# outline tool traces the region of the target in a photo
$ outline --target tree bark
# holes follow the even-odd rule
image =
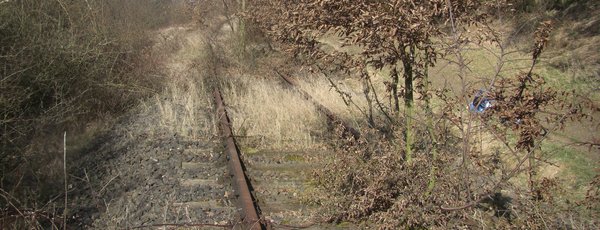
[[[393,111],[398,115],[400,110],[399,99],[398,89],[399,79],[398,73],[396,67],[397,66],[393,66],[391,72],[392,83],[391,86],[391,97],[394,101],[394,107]]]
[[[408,163],[412,160],[412,122],[413,104],[414,100],[413,91],[413,81],[414,75],[413,71],[415,48],[414,46],[410,46],[408,51],[408,55],[405,54],[402,58],[403,65],[404,69],[405,91],[404,93],[405,111],[405,158]]]

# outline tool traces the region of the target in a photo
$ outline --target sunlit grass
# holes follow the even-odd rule
[[[555,143],[548,143],[542,146],[542,150],[551,156],[551,158],[560,162],[564,166],[561,170],[560,174],[564,180],[569,181],[569,183],[577,192],[586,187],[596,174],[595,170],[599,170],[598,162],[593,161],[590,157],[591,152],[584,152],[572,147],[570,147]]]
[[[279,82],[265,79],[259,79],[252,76],[241,76],[234,79],[227,79],[225,90],[225,99],[228,105],[228,112],[232,118],[234,131],[240,140],[252,146],[267,148],[300,147],[307,147],[319,142],[318,137],[322,135],[326,127],[326,120],[315,108],[312,104],[293,91],[283,88]]]

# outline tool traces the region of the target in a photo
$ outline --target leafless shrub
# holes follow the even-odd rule
[[[58,165],[54,136],[67,129],[82,130],[88,122],[120,114],[141,98],[146,97],[160,89],[161,81],[153,77],[160,70],[154,67],[156,60],[147,48],[152,44],[148,31],[172,23],[184,22],[186,15],[178,13],[184,5],[179,6],[160,1],[149,3],[145,1],[59,1],[14,0],[1,2],[0,7],[0,121],[0,160],[3,189],[13,196],[12,201],[20,200],[22,204],[6,209],[3,217],[29,220],[32,228],[51,227],[48,223],[55,220],[56,215],[48,215],[48,206],[38,208],[35,204],[51,203],[61,198],[52,197],[61,191],[53,167]],[[12,215],[18,210],[29,210],[27,215]],[[3,208],[8,206],[9,199],[0,202]],[[41,224],[35,224],[36,217]]]
[[[404,99],[407,113],[396,113],[398,120],[412,120],[403,124],[395,123],[396,136],[405,136],[402,140],[386,138],[375,132],[356,142],[338,144],[337,154],[331,158],[331,164],[316,173],[320,184],[335,195],[321,200],[332,214],[330,221],[348,221],[375,220],[381,228],[394,229],[403,227],[420,228],[466,228],[483,227],[502,228],[521,227],[534,229],[576,227],[592,228],[597,224],[589,214],[579,212],[576,207],[552,198],[561,191],[557,181],[537,176],[539,169],[547,160],[540,148],[548,133],[558,130],[569,120],[590,119],[590,111],[598,111],[592,103],[574,102],[569,93],[547,88],[543,80],[533,72],[541,54],[547,46],[551,26],[547,21],[536,27],[530,69],[513,77],[504,76],[501,72],[505,61],[500,53],[495,76],[489,80],[490,90],[483,95],[495,101],[493,108],[482,114],[470,112],[464,106],[475,90],[466,80],[469,63],[461,54],[475,39],[486,44],[499,45],[501,50],[506,42],[484,23],[474,38],[466,29],[487,12],[478,2],[465,1],[460,7],[456,1],[430,1],[426,3],[411,1],[382,2],[376,1],[303,1],[298,2],[256,1],[256,15],[250,15],[273,38],[283,43],[282,48],[298,56],[306,55],[324,60],[339,60],[346,71],[362,72],[370,63],[376,67],[389,66],[394,70],[399,63],[405,80],[403,88],[399,85],[398,72],[391,71],[390,92],[397,101]],[[421,95],[428,95],[432,90],[426,88],[428,70],[442,54],[454,56],[453,63],[459,66],[458,78],[462,80],[462,91],[453,95],[441,89],[433,100],[442,101],[439,110],[411,113],[412,91],[417,89]],[[332,31],[346,39],[348,45],[357,44],[365,49],[358,57],[339,52],[325,53],[320,50],[316,37]],[[488,135],[497,146],[486,148],[477,145],[477,136]],[[428,121],[416,119],[414,114],[426,114]],[[504,1],[494,9],[509,8]],[[578,217],[569,220],[566,216],[575,212]],[[414,141],[408,133],[422,137]],[[390,107],[399,111],[399,102]],[[470,9],[482,10],[472,15]],[[451,42],[442,43],[447,36]]]

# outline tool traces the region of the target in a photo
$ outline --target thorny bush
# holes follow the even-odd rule
[[[330,221],[346,221],[367,220],[376,222],[381,229],[396,229],[401,227],[422,228],[474,228],[478,227],[539,229],[556,228],[592,228],[598,224],[594,219],[597,208],[597,178],[590,186],[587,197],[574,203],[553,198],[566,193],[558,180],[535,176],[542,165],[549,161],[539,147],[549,133],[561,129],[567,120],[576,120],[591,118],[586,111],[599,111],[594,105],[576,100],[574,95],[545,87],[543,79],[532,72],[546,43],[551,24],[545,21],[536,32],[536,43],[532,51],[531,70],[512,77],[501,77],[486,96],[493,101],[493,108],[482,114],[471,114],[467,117],[461,117],[463,108],[460,97],[451,95],[446,91],[439,91],[436,96],[445,103],[440,115],[435,115],[439,121],[433,132],[438,143],[437,157],[433,160],[430,148],[415,148],[415,158],[408,164],[403,157],[401,144],[382,137],[377,131],[370,131],[366,137],[358,141],[347,139],[338,144],[336,155],[331,157],[331,163],[316,173],[320,185],[335,193],[334,199],[320,200],[330,211]],[[472,119],[479,124],[484,133],[491,133],[495,142],[500,145],[490,149],[478,148],[474,138],[467,139],[457,133]],[[430,130],[417,126],[417,135],[425,137]],[[427,137],[418,140],[415,146],[428,146]],[[520,178],[529,174],[529,186],[523,184]],[[462,158],[459,152],[467,151],[468,158]],[[588,211],[580,209],[580,205],[586,207]],[[433,185],[430,176],[436,177]],[[439,169],[431,172],[431,168]]]
[[[552,197],[563,192],[555,179],[537,177],[536,172],[548,161],[539,148],[549,132],[562,128],[566,121],[586,118],[590,114],[583,111],[599,111],[590,103],[584,105],[573,99],[575,95],[546,88],[542,78],[536,75],[533,71],[548,40],[551,24],[545,21],[536,32],[530,70],[513,77],[497,76],[485,96],[493,101],[493,108],[483,114],[465,113],[464,98],[451,94],[446,90],[439,90],[436,100],[442,102],[441,111],[424,111],[437,126],[428,124],[392,123],[397,136],[405,136],[404,139],[384,137],[374,130],[358,141],[348,140],[337,145],[337,151],[327,166],[316,173],[320,185],[335,195],[321,200],[330,210],[330,221],[373,221],[384,229],[413,228],[470,228],[481,227],[504,228],[564,228],[597,226],[592,214],[583,212],[571,203],[560,201]],[[253,12],[247,14],[286,50],[296,56],[307,55],[321,62],[336,61],[343,71],[364,73],[369,64],[380,69],[384,66],[391,66],[392,82],[388,82],[390,97],[403,97],[406,106],[412,104],[413,80],[419,80],[414,87],[428,105],[428,67],[435,65],[441,45],[436,43],[437,38],[445,36],[448,29],[453,31],[455,39],[448,49],[463,52],[459,48],[469,43],[466,28],[474,23],[484,22],[487,4],[476,1],[329,1],[325,0],[288,2],[262,0],[253,2]],[[364,49],[360,56],[353,56],[337,51],[326,53],[319,49],[318,36],[332,32],[344,39],[344,45],[356,45]],[[493,144],[490,148],[478,147],[476,135],[491,135]],[[395,70],[400,63],[405,83],[402,89]],[[406,137],[409,131],[422,138],[413,141]],[[405,112],[405,116],[396,112],[398,120],[407,119],[413,114]],[[528,175],[529,186],[521,184],[523,175]],[[501,1],[490,5],[506,8],[506,2]],[[461,69],[468,69],[464,60],[458,60]],[[491,43],[501,43],[497,36],[492,36]],[[414,151],[412,160],[407,159],[407,151]],[[390,110],[400,110],[397,102]],[[463,93],[476,91],[467,87]],[[594,199],[593,189],[587,198]],[[570,218],[575,212],[578,218]]]

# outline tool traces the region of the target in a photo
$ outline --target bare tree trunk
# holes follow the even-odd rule
[[[405,103],[405,107],[408,108],[412,107],[414,99],[413,94],[413,80],[414,76],[413,71],[414,57],[415,49],[411,45],[409,53],[410,52],[408,57],[404,57],[402,61],[403,62],[404,70],[405,86],[404,99]]]
[[[405,113],[405,157],[407,162],[410,162],[412,159],[412,127],[413,105],[414,100],[413,91],[413,80],[414,76],[413,69],[415,51],[415,47],[411,46],[409,49],[409,56],[404,56],[402,60],[404,68],[405,92],[404,91]]]
[[[532,151],[529,157],[528,162],[528,170],[529,182],[530,190],[532,197],[536,200],[540,198],[540,195],[536,193],[535,182],[535,178],[534,161],[535,150],[530,150]]]
[[[398,73],[396,67],[397,66],[394,66],[391,71],[392,84],[391,85],[391,97],[394,101],[394,107],[393,111],[398,115],[400,110],[399,99],[398,89],[399,79]]]

